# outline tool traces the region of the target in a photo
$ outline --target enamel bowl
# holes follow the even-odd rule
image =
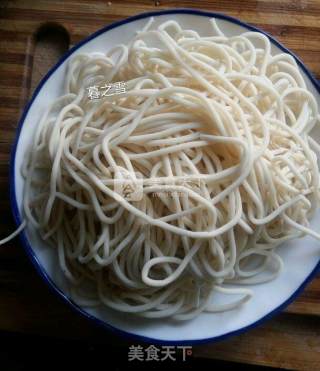
[[[77,311],[99,325],[123,335],[134,337],[139,340],[155,343],[190,344],[219,340],[227,336],[245,331],[259,324],[284,308],[301,292],[304,287],[315,275],[320,266],[320,253],[319,242],[307,237],[289,242],[280,247],[278,251],[285,263],[283,273],[274,281],[252,287],[254,295],[250,301],[239,308],[227,312],[214,314],[204,313],[190,321],[179,323],[169,320],[156,320],[142,319],[119,313],[107,308],[91,309],[80,307],[70,299],[66,281],[59,268],[56,252],[50,248],[28,227],[20,236],[23,246],[41,276],[53,290]],[[171,19],[177,20],[184,27],[190,28],[204,34],[211,34],[209,18],[215,17],[220,28],[229,36],[239,34],[248,30],[261,31],[230,17],[224,15],[186,9],[178,9],[149,13],[144,13],[107,26],[92,35],[71,49],[47,74],[36,89],[30,102],[24,110],[17,132],[11,160],[10,184],[11,192],[11,205],[16,223],[20,226],[21,220],[22,198],[24,182],[20,170],[25,151],[30,143],[37,124],[46,106],[63,92],[63,85],[67,64],[70,57],[83,52],[105,51],[120,43],[128,43],[135,33],[143,27],[152,15],[156,24]],[[304,65],[297,59],[298,64],[308,87],[320,104],[320,89],[319,84]],[[272,44],[272,53],[290,52],[270,36]],[[320,210],[311,223],[312,228],[320,230]],[[320,136],[314,133],[315,140]]]

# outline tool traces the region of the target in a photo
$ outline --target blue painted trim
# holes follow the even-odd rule
[[[292,55],[299,66],[304,72],[310,80],[320,95],[320,84],[299,58],[268,34],[261,30],[229,16],[217,13],[190,9],[172,9],[155,12],[147,12],[116,22],[101,29],[91,35],[76,45],[63,55],[59,61],[46,75],[41,81],[34,92],[32,98],[25,108],[18,125],[16,136],[11,153],[10,170],[10,199],[14,220],[18,227],[21,223],[21,220],[16,198],[15,185],[15,156],[22,126],[30,108],[34,100],[41,90],[44,84],[62,63],[80,47],[101,34],[125,24],[141,19],[163,15],[178,14],[188,14],[209,17],[213,17],[231,22],[253,31],[261,32],[267,36],[273,44],[283,51]],[[53,291],[76,311],[80,313],[85,317],[93,321],[96,325],[112,331],[119,335],[129,337],[133,340],[156,344],[189,345],[193,345],[223,340],[231,336],[240,334],[259,325],[287,307],[302,291],[307,284],[313,279],[320,270],[320,259],[314,269],[306,279],[294,293],[283,303],[268,314],[257,321],[240,329],[218,336],[196,340],[188,339],[182,341],[176,340],[161,340],[134,334],[117,328],[97,318],[86,312],[74,302],[65,295],[54,283],[41,265],[37,257],[29,243],[24,232],[21,232],[20,239],[24,248],[39,274]]]

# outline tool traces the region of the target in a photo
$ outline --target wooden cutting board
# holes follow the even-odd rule
[[[271,34],[298,55],[319,79],[320,75],[320,0],[286,0],[194,1],[104,1],[92,0],[41,1],[27,0],[15,1],[1,0],[0,5],[0,203],[0,236],[5,236],[14,230],[9,203],[9,185],[8,178],[10,149],[15,136],[15,131],[21,111],[39,80],[66,50],[71,46],[98,29],[110,23],[141,12],[176,7],[196,7],[202,9],[225,13],[257,26]],[[308,320],[306,316],[320,316],[320,276],[311,282],[297,299],[286,310],[288,314],[271,321],[267,325],[242,336],[242,343],[235,339],[215,346],[206,346],[197,348],[198,355],[224,359],[282,367],[305,369],[314,369],[320,353],[317,340],[319,333],[312,327],[312,321],[319,323],[319,319]],[[75,314],[48,290],[47,286],[40,279],[27,259],[16,239],[0,249],[0,330],[36,333],[59,336],[92,336],[96,333],[88,323]],[[284,345],[288,354],[283,359],[271,357],[274,335]],[[302,351],[301,345],[305,344],[306,338],[310,344],[309,348]],[[57,321],[64,323],[63,328],[56,328]],[[230,344],[238,350],[229,352]],[[308,361],[301,362],[308,353]],[[287,338],[283,338],[284,334],[289,334]],[[266,342],[258,340],[262,337]],[[268,335],[262,335],[264,330]]]

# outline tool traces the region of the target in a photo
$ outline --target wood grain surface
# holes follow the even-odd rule
[[[172,1],[168,0],[152,1],[88,1],[1,0],[0,5],[0,230],[0,238],[14,230],[9,203],[9,158],[17,124],[23,108],[39,80],[68,48],[98,29],[117,20],[146,11],[178,7],[196,8],[224,13],[233,16],[267,31],[299,56],[319,80],[320,76],[320,0],[260,0]],[[304,291],[286,310],[286,314],[282,314],[256,329],[235,338],[216,344],[195,347],[194,356],[207,357],[294,369],[316,370],[320,368],[320,277],[309,284]],[[16,239],[0,249],[0,330],[70,338],[86,337],[94,341],[123,343],[122,339],[110,338],[108,333],[97,328],[74,312],[50,291],[37,274]]]

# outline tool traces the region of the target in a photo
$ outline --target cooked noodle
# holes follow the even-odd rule
[[[69,281],[73,298],[82,305],[105,305],[116,310],[150,318],[171,317],[181,320],[189,319],[204,311],[215,312],[232,309],[249,300],[253,292],[245,286],[270,281],[280,275],[283,263],[275,248],[284,242],[308,233],[319,239],[320,235],[308,229],[308,221],[317,209],[319,201],[319,171],[315,152],[320,147],[308,135],[319,119],[317,103],[308,89],[293,57],[287,54],[272,55],[269,39],[261,33],[248,32],[232,37],[225,36],[212,19],[213,36],[202,36],[193,30],[185,30],[175,21],[168,21],[155,28],[151,20],[128,45],[119,45],[107,53],[79,54],[72,58],[66,78],[66,94],[49,106],[38,126],[23,169],[25,180],[23,207],[25,218],[57,252],[61,269]],[[121,94],[89,100],[86,88],[119,81],[127,82],[127,90]],[[137,200],[130,200],[115,188],[129,180],[133,186],[141,186],[141,197]],[[214,298],[217,293],[235,296],[224,303]]]

